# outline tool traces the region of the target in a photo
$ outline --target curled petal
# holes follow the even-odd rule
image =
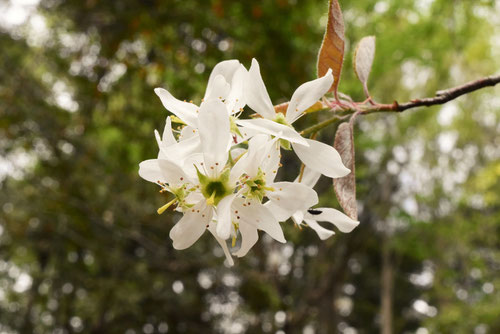
[[[187,102],[181,101],[172,96],[168,91],[162,88],[155,88],[155,92],[160,99],[164,107],[175,115],[188,125],[196,127],[197,123],[197,115],[196,110],[199,108],[195,105]]]
[[[333,235],[335,234],[335,232],[327,229],[318,224],[314,219],[305,219],[305,221],[308,225],[310,227],[316,232],[321,240],[323,240],[327,239]]]
[[[322,77],[305,83],[298,87],[291,99],[286,112],[286,120],[290,125],[297,120],[303,113],[306,110],[319,100],[322,96],[326,94],[331,86],[334,79],[330,68],[327,73]]]
[[[248,224],[240,224],[239,229],[241,236],[242,240],[240,248],[237,252],[234,253],[235,256],[241,257],[245,256],[248,252],[255,244],[258,240],[258,233],[257,228],[252,225]]]
[[[275,113],[274,108],[260,73],[260,68],[256,59],[252,59],[252,63],[249,71],[248,72],[248,77],[245,83],[245,90],[244,88],[246,102],[249,107],[265,118],[269,119],[273,119],[275,117]]]
[[[308,147],[298,144],[292,143],[293,149],[302,162],[309,168],[326,176],[334,178],[342,177],[350,173],[349,169],[345,167],[338,152],[333,147],[318,141],[309,139],[305,139],[309,145]]]
[[[352,231],[355,227],[359,225],[359,221],[353,220],[348,216],[338,210],[331,208],[315,208],[314,211],[322,212],[314,215],[306,212],[305,219],[312,219],[323,222],[328,222],[336,226],[341,232],[348,233]]]

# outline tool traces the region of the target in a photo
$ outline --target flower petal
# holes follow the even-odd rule
[[[229,143],[231,139],[229,118],[224,104],[219,100],[210,100],[202,103],[198,118],[198,127],[202,149],[205,159],[205,164],[208,171],[212,170],[215,174],[219,172],[224,168],[228,158],[229,147]]]
[[[299,183],[285,182],[279,182],[269,185],[276,190],[266,194],[272,204],[267,204],[272,211],[273,215],[280,221],[284,221],[291,217],[296,211],[304,211],[318,203],[318,197],[316,192],[311,188]]]
[[[345,176],[350,173],[349,169],[345,167],[338,152],[333,147],[318,141],[309,139],[305,139],[309,145],[308,147],[298,144],[292,144],[294,150],[302,162],[308,167],[317,172],[329,177],[336,178]]]
[[[242,238],[241,245],[238,251],[233,254],[237,256],[241,257],[245,256],[248,252],[255,244],[259,238],[257,229],[255,226],[248,224],[240,224],[239,229]]]
[[[297,120],[303,113],[306,110],[319,100],[323,96],[327,93],[334,80],[331,69],[329,69],[327,73],[322,77],[305,83],[298,87],[291,99],[286,112],[286,120],[290,125]]]
[[[216,233],[216,223],[214,222],[210,222],[208,230],[211,233],[222,248],[228,262],[229,266],[233,266],[234,265],[234,261],[228,248],[226,241],[218,237]]]
[[[139,164],[139,176],[144,179],[150,182],[157,183],[157,181],[166,182],[160,168],[158,164],[158,159],[151,159],[143,161]]]
[[[163,180],[171,186],[176,186],[184,184],[189,182],[193,183],[193,181],[187,179],[189,178],[186,174],[182,168],[175,163],[170,160],[158,159],[158,164],[163,175]]]
[[[266,148],[266,152],[261,164],[261,168],[265,175],[265,179],[268,184],[273,182],[277,174],[277,170],[279,169],[281,156],[280,151],[280,145],[276,138],[269,142]]]
[[[199,108],[195,105],[187,102],[181,101],[172,96],[168,91],[162,88],[155,88],[155,92],[160,99],[164,107],[175,115],[187,124],[191,126],[196,127],[197,123],[197,115],[196,110]]]
[[[272,213],[267,208],[257,201],[240,198],[236,198],[234,201],[234,207],[238,212],[235,220],[240,224],[249,224],[256,228],[264,231],[274,239],[282,243],[286,242],[280,225]]]
[[[169,115],[166,120],[166,124],[164,129],[162,137],[162,141],[163,145],[168,146],[166,147],[173,145],[177,143],[177,142],[172,132],[171,121],[171,119]]]
[[[245,168],[245,172],[252,178],[257,176],[259,167],[261,167],[264,158],[267,151],[267,147],[269,142],[269,135],[259,134],[250,139],[248,146],[248,154],[244,157],[246,162]]]
[[[258,63],[256,59],[252,59],[252,64],[248,73],[248,77],[246,81],[244,90],[246,103],[252,109],[265,118],[269,119],[273,119],[275,116],[275,111],[272,103],[262,78],[260,72],[260,68]]]
[[[186,158],[200,150],[200,138],[198,134],[187,139],[182,140],[175,144],[167,147],[163,146],[161,148],[161,158],[173,161],[180,165],[182,165]]]
[[[307,186],[312,188],[314,187],[321,176],[321,173],[317,172],[306,166],[305,167],[300,182],[299,181],[300,175],[296,178],[294,182],[296,182],[301,183]]]
[[[321,240],[323,240],[327,239],[333,235],[335,234],[335,232],[327,229],[318,224],[314,219],[305,219],[305,221],[308,225],[311,228],[316,232]]]
[[[246,81],[248,77],[248,72],[242,64],[238,68],[235,72],[230,82],[231,86],[231,90],[226,98],[227,107],[231,114],[239,112],[240,108],[244,107],[246,103],[244,97],[244,86]]]
[[[335,225],[341,232],[348,233],[352,231],[355,227],[359,225],[359,221],[354,220],[340,211],[332,208],[314,208],[315,211],[321,211],[321,213],[313,215],[309,213],[306,213],[305,218],[308,219],[314,219],[317,221],[322,221],[331,223]]]
[[[301,224],[304,219],[304,211],[298,211],[294,213],[291,218],[293,218],[292,219],[296,225],[301,225]]]
[[[203,200],[194,206],[191,210],[187,211],[184,215],[170,231],[169,235],[173,242],[173,247],[179,250],[186,249],[199,239],[206,229],[212,217],[213,212],[212,207],[207,206],[205,201]]]
[[[219,74],[215,76],[211,83],[211,84],[212,85],[207,87],[207,92],[204,99],[206,101],[210,99],[216,99],[223,100],[226,98],[230,91],[231,86],[230,85],[223,76]]]
[[[236,196],[236,194],[232,194],[223,198],[217,205],[217,225],[216,230],[218,237],[224,240],[229,239],[231,232],[232,221],[231,216],[231,207]]]
[[[276,137],[290,141],[292,143],[298,143],[304,145],[308,145],[305,139],[296,131],[292,128],[278,123],[267,119],[258,119],[237,120],[236,123],[241,126],[248,129],[252,130],[256,130],[262,133],[275,136]]]
[[[198,135],[197,129],[188,125],[187,125],[183,127],[182,128],[179,137],[179,141],[183,141],[191,138]]]
[[[233,167],[231,169],[229,178],[229,182],[231,185],[235,185],[239,178],[244,174],[247,167],[248,161],[247,156],[248,158],[248,152],[244,152]]]
[[[237,60],[227,60],[218,63],[213,69],[210,75],[208,80],[206,92],[204,98],[206,101],[209,97],[213,97],[217,94],[213,94],[213,90],[215,78],[220,75],[224,78],[226,82],[231,83],[233,75],[240,65],[240,62]],[[219,97],[219,95],[215,97]]]

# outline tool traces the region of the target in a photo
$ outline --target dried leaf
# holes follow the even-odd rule
[[[375,52],[375,36],[368,36],[363,38],[362,38],[357,47],[354,54],[354,66],[355,72],[358,78],[362,83],[366,94],[369,98],[367,83],[371,70],[373,63]]]
[[[338,0],[330,0],[329,5],[328,22],[322,44],[319,52],[317,68],[319,77],[324,76],[330,67],[333,71],[334,81],[329,91],[334,91],[336,95],[343,63],[344,55],[344,46],[345,42],[344,31],[344,23],[341,10],[339,5]]]
[[[339,153],[345,166],[351,170],[351,173],[344,177],[332,179],[335,193],[340,204],[346,214],[353,219],[358,220],[357,211],[356,195],[355,172],[355,163],[354,150],[353,131],[352,124],[345,122],[340,125],[337,130],[334,142],[334,147]]]

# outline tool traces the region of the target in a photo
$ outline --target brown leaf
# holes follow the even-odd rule
[[[354,142],[353,139],[353,130],[352,126],[348,121],[340,125],[337,130],[334,142],[334,147],[339,153],[345,166],[351,170],[351,173],[344,177],[333,179],[333,186],[338,200],[345,213],[354,220],[358,220],[357,211],[356,195],[355,172]]]
[[[333,72],[334,82],[329,91],[333,91],[337,93],[338,86],[344,58],[344,46],[345,42],[344,31],[344,23],[341,10],[339,5],[338,0],[330,0],[329,5],[328,22],[322,44],[319,52],[317,68],[318,70],[318,76],[320,77],[327,73],[328,69],[331,68]]]
[[[358,78],[362,83],[366,94],[368,98],[369,96],[367,85],[368,78],[372,68],[375,52],[375,36],[369,36],[362,38],[357,47],[354,54],[354,66],[355,72]]]

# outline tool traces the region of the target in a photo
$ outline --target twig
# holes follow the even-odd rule
[[[464,84],[460,86],[436,92],[435,97],[419,99],[415,99],[405,103],[399,103],[395,101],[393,104],[377,104],[374,106],[363,110],[363,114],[367,114],[375,112],[389,111],[400,112],[413,108],[424,106],[428,107],[431,106],[444,104],[461,96],[483,88],[497,85],[500,81],[500,75],[496,75],[487,77]]]
[[[434,97],[420,99],[416,99],[403,103],[399,103],[395,101],[391,104],[382,104],[374,103],[373,105],[348,109],[344,109],[343,112],[348,112],[349,114],[343,117],[335,116],[320,123],[301,131],[301,135],[305,135],[316,132],[331,124],[335,123],[356,112],[360,109],[362,110],[361,114],[369,114],[379,112],[402,112],[409,109],[425,106],[426,107],[444,104],[461,96],[483,88],[497,85],[500,81],[500,75],[495,75],[480,79],[449,89],[437,91]]]

